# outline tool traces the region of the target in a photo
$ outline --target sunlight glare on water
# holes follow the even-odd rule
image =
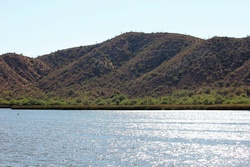
[[[247,167],[250,163],[250,111],[77,111],[37,110],[18,110],[0,109],[0,164],[3,166],[243,166]]]

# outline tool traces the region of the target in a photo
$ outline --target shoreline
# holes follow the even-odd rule
[[[218,105],[60,105],[31,105],[25,105],[19,106],[21,105],[5,106],[0,106],[0,108],[20,109],[24,109],[37,110],[37,109],[44,110],[250,110],[250,104],[222,104]]]

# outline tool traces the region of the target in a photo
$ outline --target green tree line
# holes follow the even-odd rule
[[[228,104],[250,104],[250,91],[247,87],[229,88],[214,89],[210,87],[205,87],[198,90],[182,90],[174,91],[170,94],[165,96],[157,97],[130,98],[123,94],[118,93],[114,94],[108,98],[103,98],[99,97],[95,99],[79,98],[75,98],[69,99],[71,98],[49,97],[37,98],[31,97],[19,97],[15,99],[5,95],[0,97],[0,105],[43,105],[160,105],[158,104],[165,105],[172,104],[181,105],[179,104],[188,105],[205,105]]]

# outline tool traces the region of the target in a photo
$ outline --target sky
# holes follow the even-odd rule
[[[112,38],[123,33],[132,31],[149,33],[156,32],[162,32],[186,34],[205,39],[215,36],[242,37],[247,37],[250,33],[250,0],[0,0],[0,54],[11,52],[22,54],[31,57],[35,57],[50,53],[59,50],[74,47],[96,44]]]

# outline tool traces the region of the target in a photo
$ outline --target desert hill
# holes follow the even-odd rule
[[[190,36],[178,34],[162,33],[150,33],[152,34],[129,32],[95,45],[83,46],[61,50],[35,58],[31,58],[21,55],[13,53],[4,54],[0,56],[0,88],[1,94],[6,94],[6,92],[12,92],[13,96],[31,94],[39,94],[69,98],[78,98],[87,97],[91,98],[104,97],[109,97],[115,93],[123,94],[129,97],[156,97],[166,95],[176,90],[196,90],[206,86],[218,88],[223,87],[238,87],[242,86],[249,87],[250,83],[250,38],[239,38],[215,37],[205,40]]]

